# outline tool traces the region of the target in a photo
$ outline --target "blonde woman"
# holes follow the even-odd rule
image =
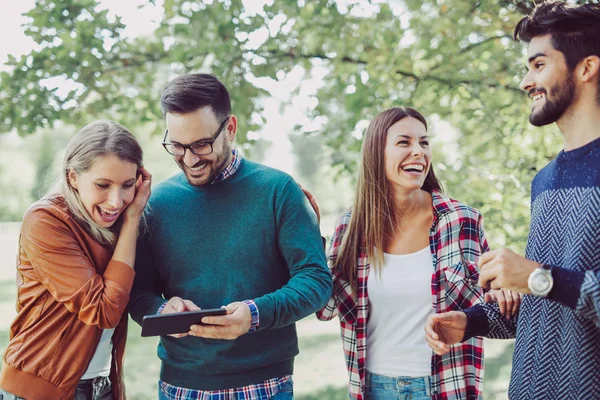
[[[481,215],[474,209],[443,194],[432,167],[432,156],[425,117],[413,108],[393,108],[381,112],[369,125],[363,143],[361,168],[353,208],[343,216],[334,232],[329,258],[334,286],[332,299],[318,314],[319,319],[327,320],[339,316],[349,379],[350,399],[476,399],[482,397],[483,357],[483,340],[476,337],[454,347],[449,354],[442,356],[434,354],[427,344],[423,327],[430,314],[466,308],[484,299],[483,290],[475,284],[478,276],[477,259],[488,247],[483,228]],[[511,303],[508,312],[515,312],[516,297]]]
[[[59,187],[31,206],[25,213],[21,227],[17,265],[17,315],[11,326],[9,342],[0,374],[0,399],[87,399],[100,400],[125,398],[122,380],[122,364],[126,334],[127,316],[125,311],[134,277],[133,269],[137,236],[143,210],[150,194],[151,175],[142,167],[142,150],[133,135],[117,123],[106,121],[90,123],[79,131],[67,147]]]

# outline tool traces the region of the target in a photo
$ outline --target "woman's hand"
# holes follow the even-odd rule
[[[435,353],[439,355],[443,355],[449,352],[452,345],[463,341],[466,330],[467,322],[467,318],[465,313],[461,311],[451,311],[449,312],[429,315],[424,327],[428,344]]]
[[[139,219],[143,212],[151,193],[151,182],[152,176],[143,166],[138,169],[139,174],[136,183],[136,191],[134,199],[127,207],[124,212],[124,221],[133,220],[139,220]]]
[[[298,183],[304,194],[308,200],[311,206],[315,212],[317,217],[318,222],[320,223],[320,211],[319,206],[315,198],[312,194],[311,192],[304,188]]]
[[[520,306],[523,294],[506,289],[495,289],[486,293],[484,298],[485,302],[497,302],[499,306],[500,313],[508,319],[517,314]]]

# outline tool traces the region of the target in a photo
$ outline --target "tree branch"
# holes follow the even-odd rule
[[[460,50],[460,54],[464,54],[481,45],[482,45],[491,41],[499,40],[504,38],[513,39],[512,35],[504,34],[502,35],[492,36],[484,39],[478,42],[473,43],[467,46]]]
[[[519,88],[494,82],[486,82],[479,80],[443,78],[435,75],[427,74],[420,76],[416,75],[414,72],[398,69],[393,72],[399,75],[419,81],[433,81],[451,86],[454,86],[462,84],[495,88],[500,88],[519,93],[522,91]],[[309,59],[315,58],[324,60],[333,61],[333,59],[324,54],[315,53],[309,54],[297,54],[291,51],[283,52],[269,51],[270,55],[276,57],[302,58]],[[347,55],[339,59],[343,62],[358,65],[366,65],[369,63],[363,60],[350,58]]]

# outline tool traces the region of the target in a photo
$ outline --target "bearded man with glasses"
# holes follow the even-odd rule
[[[192,325],[188,333],[161,337],[158,350],[162,363],[158,399],[216,399],[281,400],[293,398],[293,362],[298,350],[295,322],[321,308],[331,295],[332,287],[318,225],[318,218],[311,208],[312,199],[285,173],[245,159],[233,148],[238,119],[232,113],[228,91],[216,77],[206,74],[190,74],[173,79],[164,90],[161,101],[167,127],[162,144],[183,171],[154,187],[147,212],[148,231],[139,239],[135,279],[129,307],[132,316],[140,325],[145,314],[170,313],[228,306],[225,316],[204,317],[201,325]]]

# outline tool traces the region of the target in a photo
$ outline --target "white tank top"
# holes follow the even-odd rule
[[[90,379],[102,376],[102,377],[106,377],[110,375],[112,356],[112,337],[115,329],[104,329],[99,343],[92,359],[86,371],[81,379]]]
[[[369,318],[367,324],[367,343],[366,368],[372,373],[388,376],[408,376],[413,377],[430,376],[432,351],[427,344],[424,331],[424,325],[428,316],[433,313],[431,284],[434,271],[432,258],[429,247],[417,252],[403,255],[384,254],[384,264],[380,276],[372,268],[368,276]]]

